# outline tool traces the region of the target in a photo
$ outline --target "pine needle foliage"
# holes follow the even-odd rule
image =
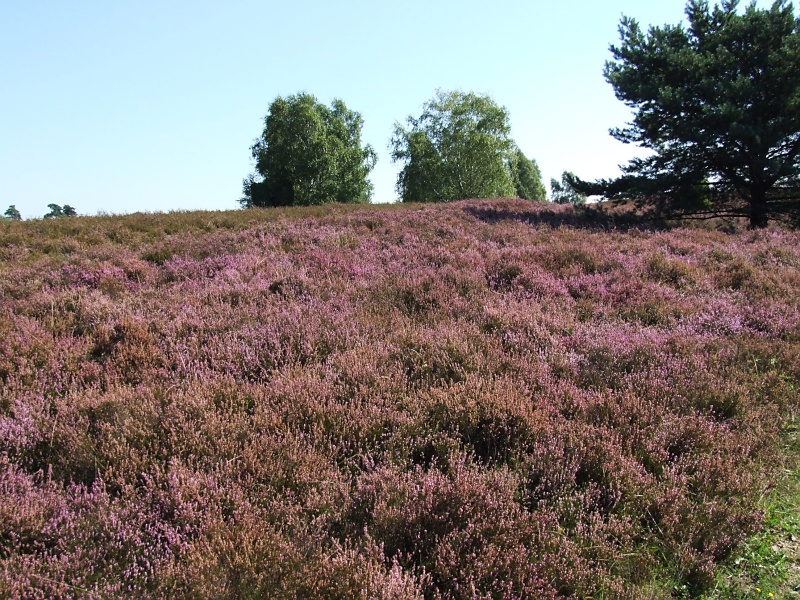
[[[620,100],[635,111],[633,121],[625,127],[611,130],[612,136],[626,143],[635,143],[652,152],[648,157],[632,159],[619,179],[590,182],[573,181],[584,193],[612,198],[636,198],[661,212],[702,216],[747,216],[752,227],[765,227],[769,218],[797,217],[800,197],[800,25],[791,2],[778,0],[768,9],[758,9],[754,2],[741,11],[736,0],[724,1],[712,9],[706,0],[691,0],[686,7],[687,25],[666,25],[645,30],[632,17],[623,17],[619,29],[621,43],[610,47],[614,59],[606,63],[604,74]]]

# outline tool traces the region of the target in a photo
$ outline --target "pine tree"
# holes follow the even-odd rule
[[[792,3],[777,0],[770,9],[758,9],[753,2],[743,12],[737,10],[738,1],[728,0],[711,9],[705,0],[691,0],[686,7],[688,25],[651,27],[646,33],[633,18],[623,17],[620,27],[621,45],[610,47],[614,59],[605,64],[605,77],[615,89],[617,97],[636,111],[629,127],[612,130],[612,136],[626,143],[636,143],[652,152],[651,157],[635,159],[623,169],[622,178],[588,183],[573,177],[570,182],[584,193],[604,195],[609,198],[637,198],[667,213],[722,214],[748,217],[752,227],[764,227],[769,217],[797,211],[800,185],[800,21],[795,18]]]
[[[13,220],[18,221],[22,220],[20,212],[16,209],[15,205],[10,205],[3,214],[9,220]]]

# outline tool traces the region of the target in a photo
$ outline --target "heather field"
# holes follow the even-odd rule
[[[780,439],[795,424],[800,391],[800,234],[785,230],[749,231],[732,227],[637,228],[563,208],[509,199],[426,206],[364,206],[58,219],[0,225],[0,598],[117,598],[666,598],[675,593],[694,595],[713,587],[717,566],[763,525],[758,502],[786,463]]]

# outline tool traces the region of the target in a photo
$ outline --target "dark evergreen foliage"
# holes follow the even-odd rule
[[[50,210],[50,212],[44,215],[44,219],[53,218],[58,218],[64,216],[62,206],[52,203],[47,205]]]
[[[561,180],[551,179],[551,196],[552,202],[559,204],[571,204],[576,205],[581,204],[585,204],[587,200],[586,196],[577,189],[572,182],[575,178],[574,174],[566,170],[562,175]]]
[[[573,177],[571,183],[586,194],[617,198],[636,198],[666,213],[678,214],[748,216],[752,227],[765,227],[768,219],[798,212],[800,161],[800,27],[791,2],[777,0],[770,9],[757,9],[754,2],[743,11],[737,11],[738,1],[729,0],[711,9],[705,0],[691,0],[687,5],[688,28],[683,25],[652,27],[645,33],[635,19],[623,17],[620,28],[621,45],[610,47],[614,59],[606,63],[605,74],[619,98],[636,111],[633,121],[625,128],[610,131],[615,138],[627,143],[636,143],[653,152],[652,156],[632,160],[619,179],[588,183]]]
[[[5,218],[9,220],[13,220],[18,221],[22,220],[20,212],[16,209],[15,205],[10,205],[4,213]]]
[[[48,205],[50,212],[44,215],[44,219],[67,217],[72,217],[77,216],[77,212],[74,207],[67,204],[61,206],[57,204],[52,203]]]

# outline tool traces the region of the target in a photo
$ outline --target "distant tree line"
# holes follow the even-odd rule
[[[77,216],[76,210],[71,206],[67,204],[61,206],[57,204],[48,204],[48,208],[50,209],[50,212],[44,215],[45,219],[65,217],[70,217]]]
[[[487,96],[457,91],[440,92],[424,106],[420,118],[408,117],[406,128],[396,123],[391,142],[393,160],[404,163],[396,186],[402,202],[444,202],[462,199],[513,196],[539,201],[546,201],[546,192],[538,165],[518,148],[511,138],[508,112]],[[250,149],[256,170],[244,180],[241,204],[245,206],[311,205],[332,202],[369,202],[373,187],[367,178],[376,161],[375,150],[361,142],[362,119],[360,114],[347,108],[342,100],[334,100],[329,108],[310,94],[303,93],[273,100],[265,119],[263,132]]]
[[[620,26],[621,45],[609,47],[614,59],[606,63],[604,74],[619,99],[635,111],[629,127],[611,130],[613,138],[651,150],[649,157],[632,159],[619,178],[585,181],[568,171],[551,181],[551,200],[558,203],[583,204],[589,196],[635,201],[662,216],[747,216],[752,227],[764,227],[770,218],[791,217],[800,222],[800,25],[790,1],[776,0],[769,9],[758,9],[754,1],[740,12],[737,0],[725,0],[711,8],[706,0],[691,0],[686,4],[687,25],[641,28],[633,18],[623,17]],[[547,196],[536,161],[526,157],[510,137],[509,113],[487,96],[457,91],[437,92],[418,117],[409,116],[403,126],[396,122],[390,144],[393,161],[403,164],[396,187],[402,202],[444,202],[474,197],[515,196],[543,202]],[[273,101],[262,134],[251,148],[256,171],[244,181],[242,206],[266,206],[339,202],[368,202],[373,188],[367,178],[377,159],[371,146],[361,144],[362,117],[336,99],[329,108],[307,93]]]
[[[46,219],[77,216],[77,210],[68,204],[62,206],[57,204],[48,204],[49,212],[42,217]],[[21,214],[15,205],[10,205],[3,214],[2,220],[19,221],[23,220]]]

